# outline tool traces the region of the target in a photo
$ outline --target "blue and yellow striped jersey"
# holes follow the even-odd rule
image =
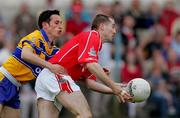
[[[13,55],[2,65],[11,75],[17,79],[17,81],[24,82],[35,79],[42,69],[43,68],[38,66],[27,62],[21,58],[22,47],[25,46],[33,49],[33,52],[41,58],[47,60],[53,56],[59,49],[54,46],[50,48],[48,45],[48,41],[49,41],[47,36],[44,30],[42,29],[41,31],[37,30],[26,36],[22,38],[18,44],[18,45],[13,53]]]

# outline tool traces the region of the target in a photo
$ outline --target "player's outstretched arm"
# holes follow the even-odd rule
[[[87,63],[86,65],[87,69],[99,79],[104,83],[110,88],[111,88],[113,92],[120,100],[120,101],[125,102],[125,100],[131,99],[131,96],[125,91],[120,87],[117,87],[115,83],[114,81],[113,83],[113,79],[112,81],[104,71],[101,66],[97,63],[95,62],[91,62],[93,63]]]
[[[64,73],[65,70],[64,69],[62,66],[56,64],[52,64],[49,62],[42,59],[33,53],[33,49],[28,47],[23,47],[22,50],[21,58],[28,62],[33,64],[36,65],[40,66],[44,68],[47,68],[52,72],[56,74]]]
[[[92,90],[98,92],[106,94],[114,94],[112,90],[112,89],[105,85],[101,83],[91,79],[86,79],[86,81],[85,82],[87,87]]]

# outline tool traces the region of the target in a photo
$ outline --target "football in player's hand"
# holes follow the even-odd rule
[[[129,82],[128,83],[126,87],[126,89],[130,94],[133,98],[132,102],[142,102],[148,99],[149,95],[150,97],[151,89],[150,84],[145,80],[141,78],[136,78],[134,79]]]

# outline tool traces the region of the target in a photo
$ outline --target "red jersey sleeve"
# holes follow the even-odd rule
[[[86,79],[96,80],[95,81],[97,80],[96,76],[95,76],[86,69],[83,73],[83,77]]]
[[[86,70],[84,71],[82,76],[87,79],[95,80],[96,82],[97,79],[95,75],[94,76],[91,72],[90,73],[88,69],[84,69]],[[109,74],[109,70],[105,68],[103,68],[104,72],[108,72]]]
[[[83,40],[79,40],[78,58],[79,63],[97,62],[98,62],[98,56],[99,50],[101,46],[101,40],[99,35],[98,32],[94,31],[89,32],[86,36],[85,34],[82,39]]]

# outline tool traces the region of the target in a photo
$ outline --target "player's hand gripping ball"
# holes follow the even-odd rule
[[[129,82],[128,83],[126,89],[130,94],[133,98],[132,102],[142,102],[148,99],[149,95],[150,97],[151,89],[150,84],[145,80],[141,78],[136,78],[134,79]]]

